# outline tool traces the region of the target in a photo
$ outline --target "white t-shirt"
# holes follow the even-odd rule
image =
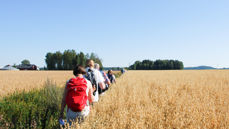
[[[94,69],[90,69],[93,70],[96,82],[97,82],[97,89],[98,89],[99,83],[104,83],[105,80],[104,80],[103,76],[99,70],[92,68]],[[94,101],[92,102],[98,102],[99,100],[99,94],[98,90],[97,90],[95,94]],[[89,69],[90,68],[86,68],[87,73]]]

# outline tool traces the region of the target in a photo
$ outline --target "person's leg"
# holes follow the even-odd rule
[[[109,86],[108,85],[107,83],[105,89],[101,92],[103,92],[107,91]]]
[[[69,127],[71,127],[73,122],[76,120],[73,119],[67,119],[67,123]]]
[[[99,85],[98,90],[99,94],[103,93],[102,92],[102,90]]]
[[[80,115],[82,116],[78,116],[78,124],[79,124],[83,123],[85,118],[83,117],[85,116]]]
[[[74,122],[75,122],[77,117],[77,113],[72,111],[69,109],[67,109],[67,115],[66,113],[67,118],[67,122],[70,127]]]

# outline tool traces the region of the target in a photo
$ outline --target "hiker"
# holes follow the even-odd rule
[[[106,73],[100,69],[100,65],[96,63],[94,66],[95,66],[95,69],[100,70],[101,73],[104,79],[105,89],[103,90],[99,87],[98,86],[99,94],[100,94],[104,93],[107,89],[108,90],[109,87],[111,83],[110,82],[109,78],[108,78]]]
[[[109,70],[107,75],[111,83],[116,83],[116,80],[115,75],[114,75],[112,70]]]
[[[123,74],[125,73],[125,69],[123,67],[121,70],[122,75]]]
[[[87,73],[83,66],[76,66],[73,71],[73,73],[75,76],[75,78],[70,79],[67,83],[64,92],[61,106],[60,119],[61,120],[62,120],[65,107],[67,104],[67,120],[70,126],[71,126],[74,121],[78,120],[79,124],[80,123],[84,120],[84,117],[88,116],[90,111],[90,106],[89,104],[93,102],[94,98],[93,93],[93,89],[90,81],[89,81],[82,76]]]
[[[93,95],[94,93],[95,98],[93,102],[98,102],[99,100],[99,91],[98,93],[99,86],[103,91],[105,88],[104,79],[102,75],[99,71],[100,70],[98,70],[94,68],[95,64],[94,66],[94,61],[90,59],[87,62],[88,67],[86,69],[87,73],[86,77],[92,84],[92,86],[94,90]]]

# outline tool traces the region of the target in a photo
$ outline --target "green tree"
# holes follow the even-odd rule
[[[74,67],[75,66],[77,65],[81,62],[80,61],[79,55],[76,54],[75,58],[74,58],[72,63]]]
[[[50,53],[50,52],[46,54],[46,58],[45,61],[47,65],[47,69],[50,70],[55,70],[55,63],[53,53]]]
[[[86,60],[87,60],[83,52],[80,52],[78,56],[79,57],[79,61],[80,61],[79,65],[86,66]]]
[[[176,60],[156,60],[155,62],[150,60],[143,60],[142,62],[138,61],[136,61],[133,65],[129,66],[129,69],[136,70],[167,70],[178,69],[182,69],[184,68],[183,63],[183,62]]]
[[[85,56],[86,59],[90,59],[90,54],[88,52]]]
[[[30,61],[26,59],[25,59],[20,63],[23,65],[31,64],[30,63]]]
[[[174,69],[174,61],[173,60],[169,60],[168,65],[168,69]]]
[[[76,55],[76,54],[75,50],[65,50],[63,54],[63,69],[66,70],[72,70],[73,68],[74,62]]]
[[[62,53],[59,51],[58,51],[54,53],[49,52],[46,54],[46,58],[45,60],[47,67],[48,70],[72,70],[75,65],[81,65],[86,66],[86,60],[89,59],[93,59],[95,62],[96,63],[100,64],[101,68],[103,68],[102,61],[95,53],[87,54],[86,55],[82,52],[81,51],[78,55],[75,50],[66,50]]]
[[[90,55],[90,59],[93,60],[94,60],[98,57],[97,56],[95,53],[91,53]]]
[[[139,70],[141,66],[141,62],[140,61],[136,61],[135,64],[135,70]]]
[[[54,53],[53,57],[54,55],[55,69],[58,70],[63,70],[63,54],[59,51],[58,51],[55,53]]]

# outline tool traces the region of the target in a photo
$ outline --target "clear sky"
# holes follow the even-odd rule
[[[229,67],[229,0],[0,0],[0,67],[9,64],[19,63],[24,59],[28,59],[34,64],[41,66],[45,65],[45,56],[47,52],[63,51],[67,49],[74,49],[78,52],[82,51],[86,53],[93,52],[97,53],[103,60],[104,66],[127,66],[136,60],[149,59],[153,60],[158,59],[177,59],[183,61],[185,66],[190,66],[207,65],[217,67]]]

